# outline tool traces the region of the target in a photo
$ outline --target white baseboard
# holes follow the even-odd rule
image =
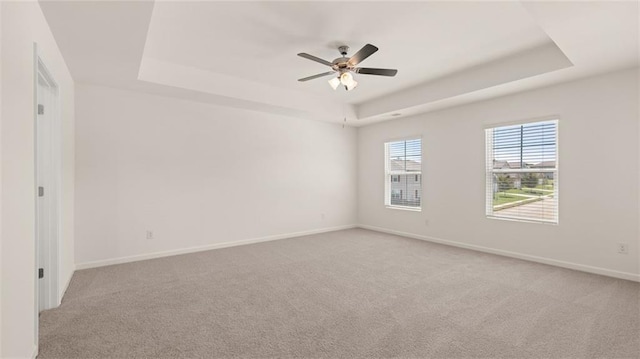
[[[581,271],[596,274],[634,281],[640,283],[640,275],[632,273],[619,271],[598,267],[557,260],[553,259],[497,249],[458,242],[422,235],[410,233],[368,225],[360,224],[356,227],[411,238],[452,246],[493,254],[520,259],[540,263]]]
[[[202,246],[171,250],[116,258],[103,260],[94,261],[76,264],[76,270],[92,268],[138,261],[177,255],[211,250],[270,241],[290,238],[347,229],[356,228],[358,225],[345,225],[343,226],[331,227],[298,232],[275,235],[235,241],[218,243]]]

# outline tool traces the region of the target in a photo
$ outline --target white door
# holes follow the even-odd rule
[[[48,79],[46,73],[38,72],[36,95],[37,99],[36,118],[36,206],[37,213],[36,220],[36,237],[38,272],[38,311],[57,306],[57,252],[58,228],[57,191],[57,177],[59,163],[56,159],[57,149],[56,145],[57,111],[57,90],[54,83]]]

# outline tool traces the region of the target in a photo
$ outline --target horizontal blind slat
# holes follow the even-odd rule
[[[557,121],[544,122],[492,128],[486,130],[486,211],[488,216],[557,223],[558,211],[557,132]]]
[[[422,143],[421,139],[389,142],[385,144],[386,162],[386,185],[385,204],[392,206],[416,208],[420,208],[422,199]]]

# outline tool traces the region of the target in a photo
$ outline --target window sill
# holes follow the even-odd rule
[[[536,224],[553,225],[559,225],[558,221],[540,220],[521,218],[509,217],[497,216],[487,215],[486,217],[487,219],[496,220],[508,221],[515,222],[520,222]]]
[[[414,212],[421,212],[421,206],[420,208],[410,207],[398,206],[386,205],[384,206],[388,209],[400,210]]]

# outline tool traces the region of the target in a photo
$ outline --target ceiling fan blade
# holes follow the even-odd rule
[[[328,66],[332,66],[333,64],[330,62],[317,57],[306,53],[299,53],[298,56],[317,62]]]
[[[368,68],[356,68],[355,71],[357,73],[371,75],[387,76],[391,76],[391,77],[396,75],[398,70],[394,69],[390,69]]]
[[[348,62],[350,66],[354,66],[361,62],[370,56],[378,50],[379,49],[375,46],[370,44],[366,44],[366,45],[351,57]]]
[[[298,81],[302,82],[307,81],[318,78],[330,75],[335,73],[334,71],[330,71],[328,72],[327,72],[311,76],[299,79]]]

